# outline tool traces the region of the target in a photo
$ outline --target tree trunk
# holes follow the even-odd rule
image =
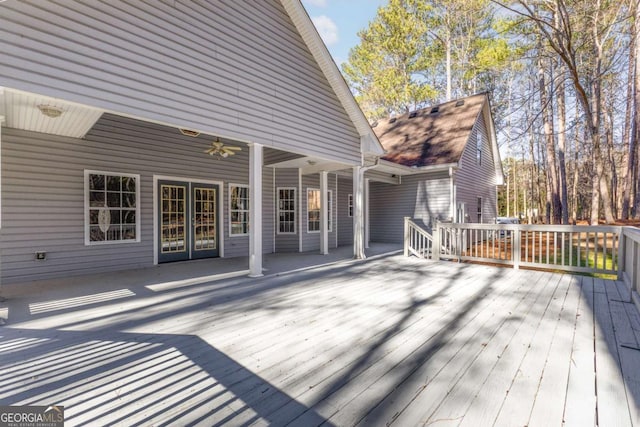
[[[449,101],[452,99],[452,68],[451,53],[452,47],[450,30],[447,30],[445,38],[446,63],[446,100]]]
[[[623,178],[621,213],[621,218],[624,220],[628,219],[629,215],[631,194],[633,185],[633,173],[635,166],[635,144],[637,140],[636,133],[636,126],[635,114],[632,125],[631,118],[634,110],[634,106],[637,102],[636,96],[637,88],[637,79],[635,75],[635,70],[637,66],[636,38],[640,29],[640,24],[639,19],[634,19],[631,28],[630,34],[629,55],[627,86],[627,95],[623,139],[623,153],[624,155],[623,164],[626,163],[625,174]],[[635,18],[638,13],[637,1],[632,1],[632,12]]]
[[[559,78],[557,86],[557,96],[558,124],[558,158],[560,179],[561,213],[562,224],[568,224],[568,211],[567,179],[565,162],[566,140],[566,118],[564,69],[560,60],[559,69]]]
[[[546,168],[548,180],[547,209],[552,211],[546,214],[548,223],[559,224],[562,222],[562,209],[559,194],[559,184],[556,161],[555,144],[553,120],[553,108],[551,99],[548,95],[543,62],[539,57],[538,70],[538,75],[543,124],[545,139],[547,166]],[[552,73],[553,66],[551,61],[549,69]],[[552,79],[550,77],[549,84],[551,85]],[[553,93],[553,88],[548,92]]]

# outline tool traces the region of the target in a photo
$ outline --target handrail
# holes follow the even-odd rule
[[[404,250],[405,256],[414,255],[421,258],[482,262],[510,266],[516,269],[522,267],[583,273],[596,273],[616,275],[619,280],[623,280],[630,290],[630,299],[634,299],[640,310],[640,230],[636,227],[507,224],[444,223],[437,221],[432,235],[423,229],[407,216],[405,222]]]
[[[404,228],[404,255],[409,257],[409,253],[420,258],[426,258],[431,259],[433,256],[433,239],[430,234],[412,221],[409,217],[405,217]]]
[[[633,227],[623,227],[620,252],[621,258],[619,279],[623,280],[629,289],[629,301],[633,300],[640,311],[640,229]]]

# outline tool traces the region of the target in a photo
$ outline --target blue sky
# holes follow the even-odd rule
[[[387,0],[302,0],[304,6],[319,32],[335,61],[339,66],[348,59],[349,49],[358,44],[359,40],[357,33],[360,29],[364,29],[375,16],[378,7],[387,3]]]

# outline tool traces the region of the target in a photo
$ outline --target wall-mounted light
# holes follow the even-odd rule
[[[41,105],[37,105],[37,107],[44,116],[51,118],[56,118],[60,117],[63,113],[63,110],[59,107],[54,106],[46,104],[39,104]]]

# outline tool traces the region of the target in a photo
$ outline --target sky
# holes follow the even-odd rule
[[[378,7],[387,3],[387,0],[302,0],[303,4],[336,63],[339,66],[348,59],[349,50],[360,42],[356,32],[365,28],[375,16]]]

